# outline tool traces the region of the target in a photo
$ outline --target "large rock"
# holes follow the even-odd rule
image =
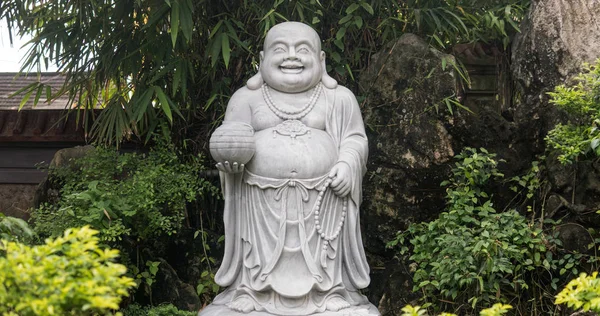
[[[156,282],[153,284],[152,291],[153,304],[170,303],[182,310],[196,311],[201,308],[202,304],[193,286],[182,281],[173,267],[168,262],[161,258],[157,259],[160,262],[158,271],[156,275]]]
[[[372,232],[387,240],[398,230],[398,224],[403,224],[428,218],[427,213],[439,211],[444,206],[442,191],[439,185],[445,174],[441,168],[454,154],[452,139],[445,126],[447,121],[442,114],[445,105],[441,106],[439,114],[436,110],[442,99],[455,94],[456,82],[453,72],[449,69],[442,70],[442,58],[454,58],[431,49],[425,41],[413,34],[405,34],[398,40],[387,45],[379,52],[373,56],[370,65],[361,78],[361,94],[367,97],[363,114],[370,145],[369,168],[364,192],[365,200],[363,208],[369,210],[367,225],[378,224],[375,230],[367,229],[367,233]]]
[[[516,84],[517,92],[513,110],[516,121],[528,121],[533,118],[544,122],[542,134],[553,127],[557,120],[548,117],[557,117],[555,108],[548,105],[546,92],[551,91],[556,85],[564,83],[567,79],[579,73],[584,62],[592,63],[600,56],[600,24],[597,19],[600,14],[600,2],[595,0],[568,1],[556,0],[533,1],[528,15],[521,25],[522,32],[516,36],[512,46],[512,77]]]
[[[397,315],[403,305],[410,302],[411,277],[398,261],[392,258],[391,252],[385,250],[385,243],[393,238],[398,230],[406,228],[409,223],[433,219],[444,207],[444,189],[439,185],[446,177],[449,170],[446,165],[455,154],[452,137],[448,132],[447,127],[452,118],[448,116],[444,105],[439,105],[443,98],[455,95],[456,83],[453,71],[449,68],[442,70],[442,58],[453,59],[453,57],[431,49],[425,41],[413,34],[405,34],[396,41],[390,43],[372,57],[371,63],[360,78],[361,94],[367,96],[363,115],[369,139],[370,151],[367,174],[365,178],[362,221],[366,235],[365,246],[369,252],[372,269],[372,283],[369,294],[371,300],[380,300],[380,309],[384,315]]]
[[[543,137],[559,122],[566,122],[568,117],[548,101],[547,92],[552,91],[556,85],[569,83],[574,76],[581,72],[583,63],[592,63],[600,57],[600,2],[595,0],[568,1],[556,0],[533,1],[528,15],[521,25],[522,32],[515,38],[512,48],[512,76],[517,89],[512,109],[515,123],[520,126],[525,138],[530,139],[531,145],[539,151],[544,149]],[[556,154],[548,155],[546,166],[546,172],[549,185],[546,211],[548,217],[562,220],[564,224],[559,231],[566,248],[580,250],[585,249],[589,240],[585,239],[585,230],[581,226],[597,228],[600,224],[595,213],[600,205],[600,185],[598,167],[592,162],[584,161],[568,166],[560,165],[556,159]],[[523,126],[537,126],[537,130],[524,128]]]

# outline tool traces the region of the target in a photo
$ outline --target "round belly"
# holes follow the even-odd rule
[[[258,175],[280,179],[291,178],[306,179],[320,176],[329,172],[337,160],[338,156],[337,149],[332,140],[323,130],[310,129],[311,133],[292,138],[292,137],[273,133],[273,129],[269,128],[255,133],[256,150],[253,159],[245,166],[249,171]]]

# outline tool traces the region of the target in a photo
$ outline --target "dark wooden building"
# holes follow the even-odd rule
[[[0,73],[0,212],[8,215],[28,218],[27,210],[32,206],[34,194],[38,184],[46,177],[46,171],[44,167],[48,165],[57,151],[64,148],[85,144],[85,135],[82,127],[77,121],[77,113],[73,112],[64,119],[67,114],[66,108],[69,99],[65,96],[54,99],[50,102],[45,102],[45,96],[40,98],[39,102],[34,108],[33,103],[35,96],[31,96],[19,111],[23,94],[11,96],[16,92],[34,82],[39,81],[51,87],[53,93],[60,90],[64,82],[64,77],[56,73],[45,73],[26,76],[15,73]]]

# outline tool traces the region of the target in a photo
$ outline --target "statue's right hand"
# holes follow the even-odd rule
[[[227,161],[223,161],[225,162],[220,162],[216,164],[217,169],[220,171],[228,173],[239,173],[243,171],[245,166],[244,164],[240,164],[237,162],[230,163]]]

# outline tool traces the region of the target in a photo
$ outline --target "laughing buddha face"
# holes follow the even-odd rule
[[[320,39],[317,33],[310,27],[304,24],[296,22],[285,22],[275,26],[268,32],[264,44],[264,51],[260,51],[260,72],[263,79],[270,87],[281,92],[296,93],[306,91],[315,86],[321,79],[323,71],[322,65],[326,54],[321,50]]]

